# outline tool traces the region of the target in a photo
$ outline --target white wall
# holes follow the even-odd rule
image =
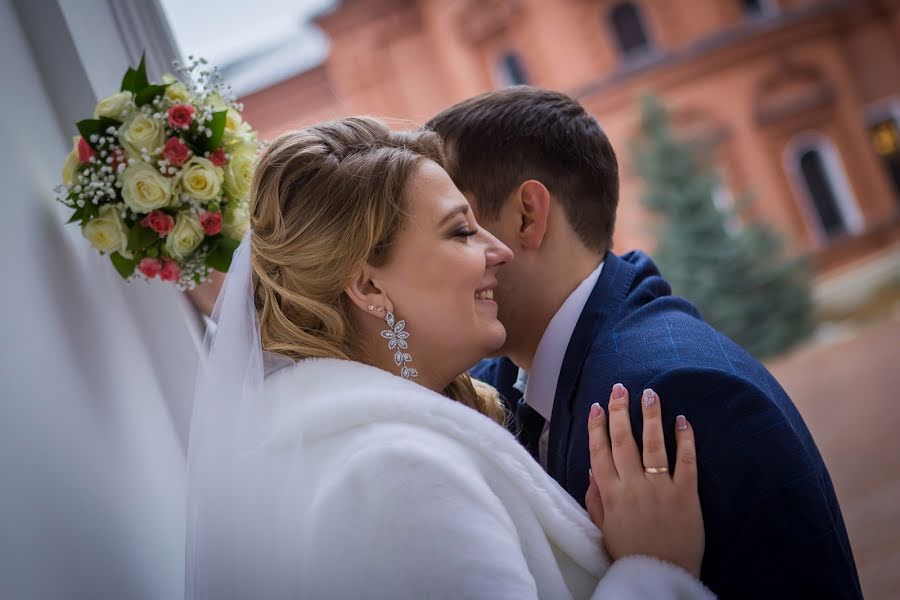
[[[75,226],[63,226],[68,210],[53,201],[52,187],[58,182],[62,161],[71,144],[71,133],[59,127],[69,119],[59,113],[81,111],[102,82],[118,81],[125,58],[84,50],[90,42],[90,15],[85,16],[76,35],[51,30],[66,19],[55,1],[39,0],[49,30],[35,30],[34,15],[17,12],[12,0],[0,0],[0,62],[4,92],[0,96],[0,369],[0,599],[71,598],[180,598],[183,584],[185,445],[196,362],[196,322],[182,295],[163,285],[124,284],[104,258],[89,248]],[[69,73],[73,60],[93,77],[48,81],[54,72]],[[106,2],[83,3],[103,11]],[[98,40],[110,31],[96,30]]]

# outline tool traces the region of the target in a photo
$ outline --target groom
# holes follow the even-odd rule
[[[802,419],[786,393],[761,364],[705,322],[689,302],[674,296],[649,257],[637,251],[618,256],[610,251],[618,197],[618,169],[615,153],[597,122],[576,101],[560,93],[528,87],[515,87],[476,96],[442,112],[426,124],[445,140],[451,176],[470,201],[480,223],[514,251],[516,259],[503,268],[495,295],[509,337],[501,353],[509,357],[482,362],[472,374],[498,387],[515,415],[520,438],[551,476],[583,505],[588,483],[587,417],[593,401],[606,407],[613,384],[621,381],[630,392],[632,427],[640,443],[642,390],[650,387],[661,396],[669,467],[674,456],[674,420],[679,413],[687,416],[695,431],[698,455],[699,487],[706,532],[706,550],[701,577],[721,598],[861,598],[860,585],[843,521],[828,472]]]

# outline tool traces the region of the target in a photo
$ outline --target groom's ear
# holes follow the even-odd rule
[[[546,236],[551,200],[549,190],[538,180],[527,180],[521,184],[515,193],[516,206],[518,214],[519,224],[518,237],[523,248],[534,250],[539,249]]]
[[[369,265],[365,265],[362,269],[344,290],[345,293],[352,303],[363,312],[371,315],[379,319],[383,319],[386,311],[394,311],[386,294],[378,282],[377,270]]]

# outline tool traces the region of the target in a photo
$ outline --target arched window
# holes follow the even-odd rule
[[[829,140],[817,134],[805,134],[795,139],[789,146],[787,157],[792,176],[810,208],[811,218],[826,240],[849,233],[858,233],[862,228],[862,220],[839,157]]]
[[[652,47],[639,9],[634,2],[621,2],[611,9],[609,16],[609,21],[620,51],[627,59],[647,53]]]
[[[745,15],[751,17],[766,16],[772,14],[776,11],[777,7],[775,0],[739,0],[741,6]]]
[[[524,85],[529,83],[528,78],[523,63],[519,54],[514,51],[508,51],[501,56],[496,65],[496,77],[497,83],[501,86]]]

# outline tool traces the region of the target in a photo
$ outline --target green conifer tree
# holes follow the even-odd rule
[[[788,258],[783,254],[783,239],[774,231],[760,223],[749,223],[739,227],[729,227],[737,208],[716,206],[713,195],[719,184],[719,178],[706,159],[702,148],[676,136],[671,128],[667,111],[655,97],[647,96],[641,102],[641,136],[631,146],[633,164],[643,183],[642,203],[661,218],[654,258],[664,277],[670,282],[674,293],[685,297],[696,305],[704,319],[757,357],[766,358],[785,351],[811,334],[815,327],[809,266],[805,257]]]

